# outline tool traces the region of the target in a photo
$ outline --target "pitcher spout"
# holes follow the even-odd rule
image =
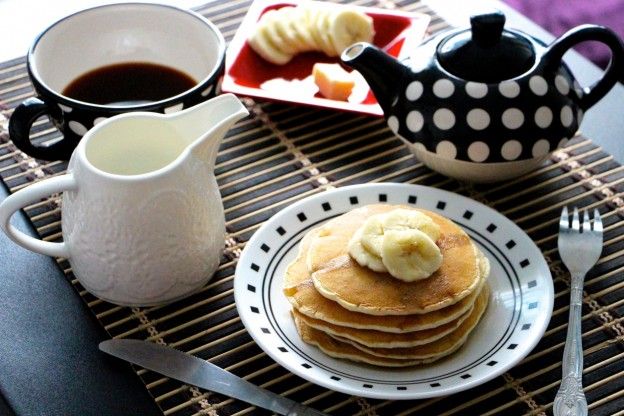
[[[352,45],[343,51],[341,59],[345,64],[352,67],[361,73],[368,83],[383,111],[387,114],[400,92],[397,86],[401,84],[400,80],[403,78],[408,70],[406,66],[396,59],[375,46],[365,42],[360,42]]]
[[[237,121],[247,116],[249,112],[237,97],[232,94],[224,94],[185,110],[171,115],[170,121],[181,136],[188,137],[188,151],[208,164],[210,168],[214,167],[220,143],[227,133]]]

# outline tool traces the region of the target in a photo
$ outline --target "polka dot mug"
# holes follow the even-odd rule
[[[431,168],[452,177],[477,182],[494,182],[518,176],[538,167],[552,151],[566,143],[577,131],[584,113],[612,88],[624,68],[624,44],[611,29],[593,25],[585,25],[574,28],[549,45],[521,32],[504,28],[505,17],[500,11],[471,17],[471,28],[445,32],[427,40],[400,61],[367,43],[357,43],[346,49],[341,56],[342,61],[362,73],[383,109],[389,128],[406,142],[417,158]],[[564,53],[576,44],[589,40],[602,42],[612,50],[612,60],[602,78],[590,87],[582,88],[562,60]]]
[[[192,106],[215,96],[218,82],[223,72],[225,52],[225,41],[218,28],[202,16],[191,11],[166,5],[142,3],[122,3],[101,6],[81,11],[66,17],[52,25],[36,38],[28,53],[27,64],[29,75],[38,96],[26,100],[16,108],[10,119],[9,126],[10,138],[19,149],[33,157],[46,160],[68,159],[83,135],[96,124],[112,116],[132,111],[144,111],[170,113]],[[73,81],[92,71],[113,65],[144,63],[168,67],[187,75],[196,82],[192,87],[176,95],[155,101],[150,99],[123,103],[95,104],[67,96],[63,91]],[[38,118],[47,115],[64,136],[54,143],[39,143],[36,139],[31,142],[30,131],[33,124]]]

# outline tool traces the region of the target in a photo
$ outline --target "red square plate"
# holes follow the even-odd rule
[[[311,75],[314,63],[321,62],[335,63],[340,61],[338,57],[331,58],[320,52],[307,52],[296,55],[287,65],[276,65],[266,61],[253,51],[247,42],[247,38],[254,28],[262,14],[272,9],[295,5],[298,3],[272,0],[256,0],[251,6],[228,48],[226,56],[226,70],[222,85],[222,91],[246,96],[319,107],[336,109],[378,116],[383,116],[382,111],[370,89],[360,74],[356,73],[356,85],[348,101],[339,101],[327,99],[320,95]],[[428,15],[392,10],[353,6],[349,5],[364,12],[373,19],[375,34],[373,43],[393,56],[398,57],[405,53],[403,49],[406,37],[409,37],[409,48],[415,47],[412,42],[421,40],[424,36],[430,19]],[[347,7],[336,3],[333,7]]]

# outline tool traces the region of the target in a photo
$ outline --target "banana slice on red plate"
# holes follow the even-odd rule
[[[282,23],[286,17],[287,18],[292,7],[285,7],[278,10],[271,10],[266,13],[261,23],[264,26],[272,45],[276,46],[280,51],[287,55],[294,55],[300,52],[300,46],[297,41],[287,28]]]
[[[330,27],[330,23],[332,14],[333,14],[332,10],[326,9],[328,10],[322,10],[317,16],[315,24],[317,33],[318,31],[320,42],[320,48],[327,56],[334,57],[339,54],[334,45],[331,38]]]
[[[279,9],[270,10],[263,14],[257,25],[255,30],[248,39],[250,47],[266,60],[278,65],[286,64],[298,53],[308,51],[320,51],[331,57],[338,56],[345,48],[354,43],[361,41],[372,42],[374,36],[373,19],[356,9],[341,7],[333,8],[306,3],[295,7],[291,6],[285,6]]]
[[[292,55],[308,49],[310,47],[308,39],[301,32],[297,30],[299,16],[298,9],[290,6],[286,6],[276,11],[279,15],[274,20],[273,24],[277,33],[293,50]]]
[[[282,65],[288,63],[294,55],[283,52],[278,45],[275,44],[276,40],[272,38],[272,32],[269,30],[268,25],[274,23],[270,18],[261,20],[253,34],[248,38],[248,42],[252,49],[258,53],[261,57],[270,62],[278,65]]]
[[[344,49],[353,44],[359,42],[372,42],[374,36],[373,19],[367,15],[358,11],[350,9],[336,10],[330,14],[328,25],[327,32],[332,42],[337,55],[341,54]]]

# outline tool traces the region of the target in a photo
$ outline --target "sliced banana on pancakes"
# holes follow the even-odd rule
[[[332,8],[319,6],[310,3],[300,5],[295,7],[287,6],[277,9],[270,10],[263,14],[257,25],[255,30],[248,39],[250,47],[266,60],[277,65],[287,64],[297,53],[309,51],[320,51],[331,57],[338,56],[345,48],[354,43],[362,41],[373,42],[374,31],[372,18],[356,9],[345,7],[336,7]]]
[[[442,264],[442,255],[440,250],[432,239],[425,233],[417,229],[406,229],[402,230],[386,230],[381,249],[381,258],[389,273],[393,276],[405,281],[414,281],[423,279],[432,275]]]
[[[361,266],[366,267],[377,272],[387,272],[387,269],[383,262],[379,251],[375,252],[371,250],[363,244],[365,228],[363,227],[356,231],[348,245],[349,253]]]
[[[418,211],[403,209],[397,209],[387,213],[379,214],[371,217],[358,229],[349,242],[349,254],[362,266],[367,267],[376,272],[387,272],[398,279],[406,281],[413,281],[423,279],[428,277],[439,268],[442,263],[442,253],[435,243],[441,234],[438,225],[428,216]]]

